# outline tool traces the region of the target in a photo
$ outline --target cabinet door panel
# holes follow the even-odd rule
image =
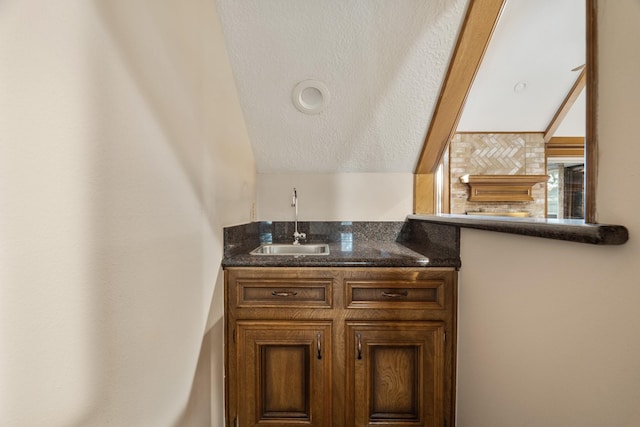
[[[347,405],[347,425],[358,427],[365,426],[441,426],[443,418],[444,359],[444,326],[443,322],[420,321],[422,322],[347,322],[347,395],[351,404]]]
[[[238,321],[236,326],[237,330],[237,381],[238,425],[243,426],[313,426],[324,427],[330,425],[331,380],[331,335],[332,331],[330,322],[316,322]]]

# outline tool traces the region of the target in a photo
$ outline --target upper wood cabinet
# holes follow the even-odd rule
[[[225,271],[226,410],[228,427],[283,426],[361,427],[368,426],[453,426],[454,412],[456,272],[452,269],[421,268],[230,268]]]

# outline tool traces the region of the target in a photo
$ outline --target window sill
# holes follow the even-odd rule
[[[409,220],[421,221],[489,231],[500,232],[574,242],[601,245],[622,245],[628,241],[628,231],[626,227],[620,225],[588,224],[581,220],[562,220],[508,217],[475,216],[442,214],[440,215],[408,215]]]

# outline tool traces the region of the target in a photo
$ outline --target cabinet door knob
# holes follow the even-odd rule
[[[321,338],[321,334],[319,331],[317,334],[317,359],[320,360],[322,359],[322,351]]]
[[[362,344],[361,335],[360,333],[356,333],[357,347],[357,359],[360,360],[362,359]]]
[[[273,291],[272,294],[272,296],[283,297],[295,296],[297,295],[297,291]]]

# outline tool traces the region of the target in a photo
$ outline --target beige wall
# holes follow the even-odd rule
[[[10,427],[61,427],[116,426],[139,427],[222,425],[222,287],[220,266],[223,226],[248,221],[255,194],[255,168],[213,3],[205,0],[111,0],[51,2],[32,0],[7,0],[0,7],[0,425]]]
[[[640,228],[640,198],[636,187],[640,149],[636,141],[636,117],[640,107],[640,86],[633,83],[640,72],[640,52],[636,46],[640,33],[640,3],[634,0],[601,0],[599,13],[600,91],[599,121],[600,161],[598,208],[600,222],[625,224],[630,231],[630,241],[621,247],[600,247],[463,229],[461,237],[462,267],[460,274],[458,392],[458,427],[511,427],[520,426],[571,427],[640,426],[640,340],[637,335],[640,324],[640,250],[637,239]]]
[[[413,175],[406,173],[351,173],[319,174],[315,173],[299,174],[268,174],[262,173],[257,175],[258,219],[263,220],[293,221],[295,215],[291,203],[292,188],[297,188],[299,200],[299,220],[304,221],[403,221],[413,208]]]

